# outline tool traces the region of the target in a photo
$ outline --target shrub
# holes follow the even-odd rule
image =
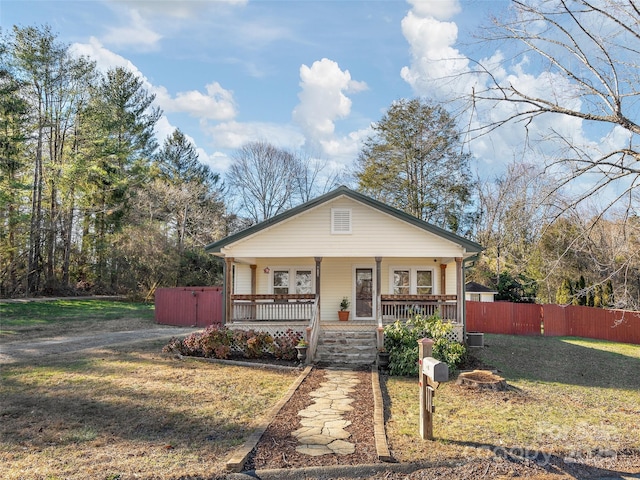
[[[173,337],[168,344],[163,349],[164,352],[174,352],[184,355],[202,357],[227,358],[231,352],[231,347],[233,340],[233,332],[225,327],[218,327],[216,324],[208,327],[202,332],[196,332],[191,334],[182,340]]]
[[[434,340],[433,351],[433,357],[448,364],[451,370],[457,368],[463,360],[466,350],[464,346],[448,339],[446,335],[454,329],[450,323],[443,321],[437,314],[427,317],[420,315],[415,315],[405,323],[398,321],[384,328],[385,340],[385,347],[389,352],[389,371],[391,375],[415,375],[419,374],[418,361],[419,348],[417,341],[425,336]]]
[[[277,359],[288,360],[293,360],[296,358],[297,354],[295,347],[303,337],[289,328],[282,337],[275,339],[272,345],[272,352]]]
[[[211,325],[202,332],[200,342],[202,352],[205,357],[211,357],[225,359],[229,356],[234,338],[234,332],[225,327],[220,327],[216,325]]]
[[[243,331],[245,330],[236,330],[234,333],[235,346],[243,352],[244,357],[249,358],[261,358],[271,351],[271,346],[274,341],[270,334],[263,332],[257,332],[253,330]]]

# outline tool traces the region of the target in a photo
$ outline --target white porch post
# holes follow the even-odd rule
[[[466,324],[464,316],[464,277],[463,258],[458,257],[455,258],[456,264],[456,284],[457,306],[457,315],[458,321],[462,323],[463,329],[462,333],[463,335],[463,342],[465,342],[466,336]]]
[[[225,294],[225,324],[231,323],[233,315],[232,310],[232,305],[231,296],[233,292],[233,277],[232,273],[234,257],[226,257],[225,260],[224,284]]]
[[[315,263],[315,273],[316,277],[315,288],[316,289],[315,293],[317,301],[318,322],[321,318],[320,314],[321,312],[320,291],[321,293],[321,267],[322,257],[314,257]]]
[[[382,318],[381,299],[381,288],[382,278],[381,265],[382,257],[375,257],[376,265],[376,315],[379,327],[383,326]]]

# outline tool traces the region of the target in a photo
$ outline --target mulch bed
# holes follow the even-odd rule
[[[370,371],[356,371],[360,384],[352,394],[354,410],[346,414],[344,418],[353,422],[346,430],[352,434],[346,441],[356,444],[355,453],[348,455],[324,455],[315,457],[298,453],[295,448],[300,445],[296,438],[291,436],[292,432],[301,426],[298,412],[312,404],[314,399],[308,394],[320,387],[320,383],[325,382],[325,369],[313,369],[267,429],[245,465],[245,470],[340,465],[350,465],[369,464],[378,462],[373,431],[373,398]]]

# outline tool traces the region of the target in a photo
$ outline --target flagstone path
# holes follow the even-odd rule
[[[352,435],[344,429],[352,423],[343,418],[343,414],[354,409],[351,403],[355,400],[348,395],[354,391],[359,381],[356,374],[352,371],[334,370],[328,370],[324,381],[319,388],[309,394],[314,398],[314,403],[298,413],[302,427],[292,433],[297,439],[300,444],[296,449],[299,453],[315,456],[332,454],[345,455],[354,453],[356,445],[346,440]]]

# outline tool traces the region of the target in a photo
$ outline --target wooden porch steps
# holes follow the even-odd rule
[[[316,363],[321,364],[342,365],[354,367],[375,364],[377,355],[376,340],[376,331],[369,329],[357,329],[351,330],[343,328],[333,329],[323,327],[320,334],[316,354]]]

